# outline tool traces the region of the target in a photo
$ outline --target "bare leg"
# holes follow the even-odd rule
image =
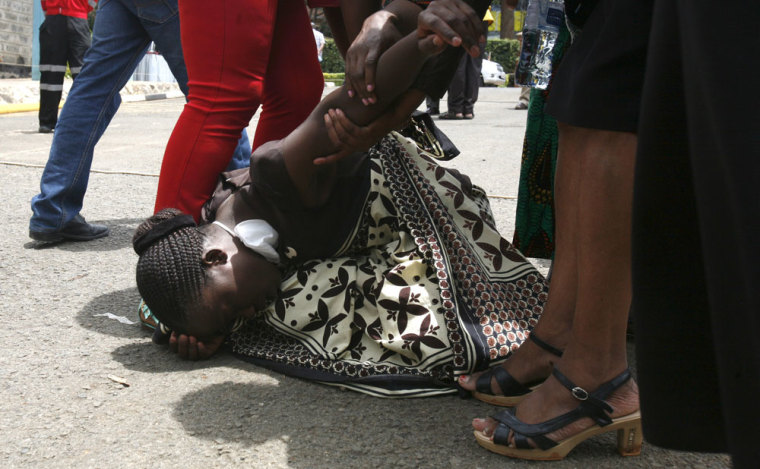
[[[578,211],[582,178],[581,167],[568,144],[575,142],[564,142],[560,139],[554,191],[556,204],[555,231],[556,247],[555,256],[552,266],[552,277],[550,282],[549,297],[540,320],[534,330],[536,336],[556,348],[564,349],[569,339],[575,309],[578,271],[576,246],[578,233],[575,227],[579,216]],[[529,383],[543,379],[549,376],[557,357],[527,340],[502,366],[520,383]],[[462,388],[474,391],[477,379],[483,373],[477,373],[470,376],[462,376],[458,382]],[[492,393],[496,395],[502,394],[496,381],[492,378]],[[567,153],[567,159],[562,157]]]
[[[572,252],[566,260],[575,261],[575,301],[571,320],[572,327],[563,356],[555,366],[580,387],[592,391],[627,368],[625,332],[631,296],[630,242],[633,172],[636,144],[635,134],[561,126],[558,168],[558,237],[567,236],[575,245],[558,244],[557,254],[565,256],[559,249],[568,249]],[[557,380],[550,376],[545,384],[529,395],[517,408],[517,417],[527,423],[539,423],[574,409],[579,404]],[[615,409],[613,416],[626,415],[638,409],[638,391],[635,383],[630,381],[612,395],[608,401]],[[573,282],[573,266],[563,266],[569,270],[557,272],[567,277],[553,277],[549,302],[556,301],[552,296],[557,292],[568,296],[562,301],[568,301],[572,296],[560,282]],[[539,322],[538,334],[544,329],[548,335],[554,328],[553,321],[567,322],[564,314],[556,307]],[[582,420],[547,436],[557,442],[591,425],[591,420]],[[491,420],[475,419],[472,426],[489,434],[494,424]],[[560,195],[573,198],[560,204]]]

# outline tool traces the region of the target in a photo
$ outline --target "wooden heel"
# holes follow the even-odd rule
[[[642,445],[643,438],[640,418],[639,419],[622,428],[617,430],[617,441],[618,451],[621,456],[635,456],[640,454]]]
[[[630,371],[626,369],[611,380],[601,385],[591,393],[576,385],[555,368],[552,375],[582,403],[573,410],[541,423],[527,424],[519,420],[515,415],[514,410],[504,410],[491,417],[499,423],[490,437],[479,431],[475,431],[476,440],[482,446],[491,451],[511,457],[532,460],[561,460],[578,444],[596,435],[609,432],[617,432],[618,452],[624,456],[640,455],[643,440],[640,411],[636,410],[630,414],[614,418],[610,417],[614,409],[604,400],[631,379]],[[593,425],[574,435],[558,442],[545,436],[585,417],[592,419]],[[514,446],[509,439],[514,437]],[[531,447],[531,440],[537,447]]]

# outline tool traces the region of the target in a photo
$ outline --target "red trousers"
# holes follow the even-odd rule
[[[324,84],[309,19],[303,0],[179,0],[182,47],[188,73],[188,99],[168,142],[161,168],[155,210],[174,207],[199,219],[201,207],[212,193],[219,173],[227,167],[242,131],[250,122],[259,105],[262,109],[253,144],[253,149],[268,141],[285,137],[305,119],[320,100]]]

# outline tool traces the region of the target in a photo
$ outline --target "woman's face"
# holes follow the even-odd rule
[[[200,339],[227,334],[238,317],[250,318],[265,306],[267,302],[275,297],[280,281],[280,274],[277,267],[249,249],[236,239],[217,226],[207,225],[203,262],[206,264],[206,279],[202,293],[201,303],[198,309],[188,313],[188,334]]]

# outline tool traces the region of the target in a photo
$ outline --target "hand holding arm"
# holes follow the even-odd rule
[[[484,43],[486,39],[484,34],[482,20],[468,4],[461,0],[436,0],[418,16],[418,35],[422,37],[432,34],[436,36],[434,43],[441,47],[448,45],[456,47],[462,46],[471,56],[476,57],[480,54],[479,44]]]
[[[378,98],[374,93],[377,62],[381,54],[400,39],[416,29],[417,21],[417,15],[422,11],[420,7],[406,0],[396,0],[384,9],[362,19],[360,31],[354,33],[355,38],[349,33],[349,38],[353,40],[346,55],[346,87],[350,97],[357,96],[365,105],[374,104]],[[346,19],[347,30],[349,23]]]
[[[298,192],[300,198],[306,206],[319,206],[329,195],[334,182],[335,166],[326,164],[315,165],[313,160],[334,154],[339,148],[331,140],[325,126],[324,116],[331,109],[340,108],[357,125],[364,126],[378,118],[403,93],[408,90],[425,60],[438,50],[433,44],[433,36],[420,38],[413,32],[392,46],[380,57],[377,73],[377,87],[378,103],[374,106],[367,106],[347,96],[347,91],[341,87],[323,99],[301,125],[281,141],[259,147],[257,151],[275,151],[280,153],[288,173]]]
[[[363,151],[367,149],[390,131],[398,129],[406,122],[411,114],[425,98],[425,94],[418,90],[412,89],[403,94],[386,112],[368,125],[363,127],[358,126],[351,121],[341,109],[330,109],[324,117],[327,131],[332,143],[339,148],[334,154],[314,159],[314,164],[317,165],[334,163],[347,156],[357,151]]]
[[[350,97],[358,96],[365,105],[376,103],[376,97],[374,93],[375,79],[375,71],[379,57],[385,50],[400,39],[402,35],[394,24],[392,12],[380,11],[366,19],[363,26],[356,39],[351,44],[346,55],[345,78],[345,86]]]

